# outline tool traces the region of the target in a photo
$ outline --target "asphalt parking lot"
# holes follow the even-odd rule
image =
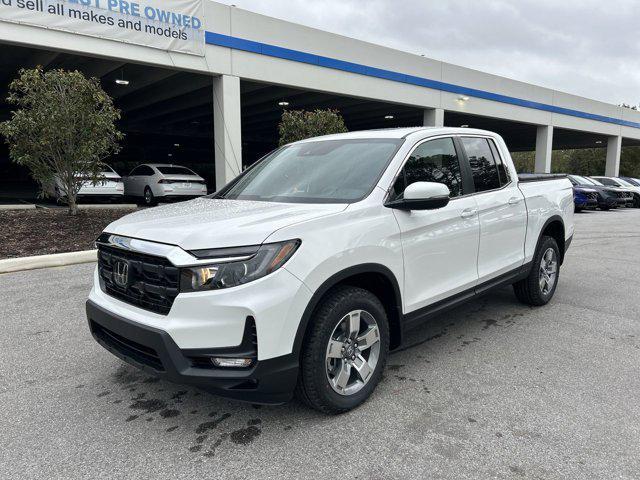
[[[0,431],[0,478],[218,478],[222,479],[341,478],[379,479],[394,478],[450,478],[636,479],[640,477],[640,209],[609,212],[588,212],[576,216],[577,232],[560,277],[559,287],[552,304],[536,310],[518,304],[510,289],[500,290],[443,316],[414,333],[415,346],[392,355],[383,381],[371,399],[358,410],[333,418],[310,411],[297,402],[278,407],[259,407],[220,399],[191,388],[158,381],[126,365],[96,344],[88,333],[83,308],[92,278],[93,264],[0,275]]]

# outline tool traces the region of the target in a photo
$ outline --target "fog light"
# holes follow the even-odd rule
[[[227,368],[241,368],[250,366],[252,363],[252,359],[248,358],[229,358],[215,357],[211,359],[214,366],[218,367]]]

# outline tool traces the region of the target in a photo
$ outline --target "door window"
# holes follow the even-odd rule
[[[401,198],[406,187],[416,182],[433,182],[446,184],[450,191],[450,197],[456,197],[462,195],[462,174],[458,158],[452,138],[442,138],[426,142],[418,146],[410,156],[394,185],[394,198]]]
[[[499,175],[501,186],[503,186],[511,182],[509,171],[502,159],[495,143],[492,139],[488,139],[488,142],[495,160]]]
[[[501,188],[501,183],[498,168],[487,139],[476,137],[462,137],[460,139],[468,158],[472,173],[476,192],[481,192]]]

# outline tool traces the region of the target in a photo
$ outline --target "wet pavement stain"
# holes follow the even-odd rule
[[[165,409],[160,412],[160,416],[163,418],[172,418],[177,416],[180,415],[180,411],[176,409]]]
[[[210,447],[209,449],[204,455],[211,458],[215,456],[215,452],[218,447],[227,439],[229,435],[228,433],[224,433],[220,435],[220,436]]]
[[[137,400],[128,407],[135,410],[141,410],[145,413],[152,413],[166,408],[167,406],[166,402],[162,400],[156,399],[151,399],[147,400]]]
[[[137,419],[140,416],[136,415],[131,415],[124,421],[129,422],[130,422]]]
[[[387,365],[387,369],[390,371],[397,371],[404,367],[406,365],[400,364],[393,364],[391,365]]]
[[[111,392],[107,390],[101,392],[96,395],[98,398],[103,397],[110,394]]]
[[[176,403],[182,403],[183,399],[182,397],[187,394],[187,391],[183,390],[179,390],[181,391],[177,391],[171,398]]]
[[[175,426],[173,426],[166,429],[166,432],[170,432],[174,431],[180,427],[177,425]]]
[[[215,420],[208,422],[201,423],[196,429],[196,434],[201,434],[209,430],[214,429],[221,423],[225,420],[232,416],[230,413],[225,413]]]
[[[234,431],[230,434],[230,439],[234,444],[241,445],[247,445],[253,442],[261,433],[261,429],[254,425],[247,426],[248,427]]]
[[[499,326],[499,325],[496,320],[492,319],[486,319],[481,321],[485,324],[482,328],[482,330],[487,330],[491,327],[495,326]]]

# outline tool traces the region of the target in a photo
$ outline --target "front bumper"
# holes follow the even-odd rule
[[[218,395],[252,403],[277,404],[284,403],[291,399],[298,375],[298,358],[293,354],[257,361],[250,367],[242,369],[203,367],[204,362],[197,360],[214,356],[246,356],[247,342],[243,340],[239,347],[207,349],[180,349],[167,332],[147,325],[142,325],[110,312],[88,299],[86,306],[87,316],[91,332],[96,341],[109,351],[126,362],[151,374],[179,384],[189,384]]]

